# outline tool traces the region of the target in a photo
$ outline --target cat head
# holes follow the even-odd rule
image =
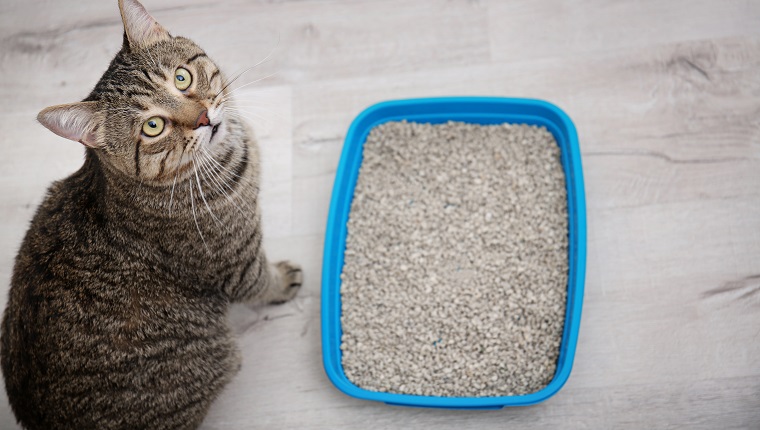
[[[157,184],[166,184],[177,178],[186,176],[193,156],[205,152],[211,154],[217,152],[227,130],[223,107],[228,97],[221,72],[200,47],[189,39],[173,36],[156,21],[137,0],[118,0],[124,28],[124,43],[106,71],[85,101],[48,107],[38,114],[38,121],[58,135],[78,142],[95,151],[100,159],[121,172],[145,182]]]

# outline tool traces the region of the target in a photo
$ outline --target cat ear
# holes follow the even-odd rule
[[[137,0],[119,0],[118,2],[125,32],[125,41],[130,48],[147,47],[159,41],[170,38],[169,32],[157,22]]]
[[[99,148],[101,145],[97,142],[95,131],[98,127],[100,122],[97,117],[96,102],[90,101],[53,106],[45,108],[38,114],[37,118],[39,122],[54,133],[65,138],[77,141],[90,148]]]

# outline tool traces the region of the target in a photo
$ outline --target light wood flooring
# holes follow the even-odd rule
[[[229,73],[258,63],[274,48],[271,60],[247,74],[245,83],[277,73],[237,92],[259,137],[264,159],[262,200],[267,250],[271,259],[289,258],[304,265],[306,282],[300,296],[292,303],[253,312],[236,306],[231,313],[245,359],[242,370],[210,410],[203,429],[223,429],[760,429],[760,0],[539,1],[389,0],[377,1],[273,1],[145,0],[146,7],[171,32],[192,37]],[[567,386],[540,406],[485,412],[400,408],[348,398],[333,387],[322,369],[319,325],[321,256],[329,200],[342,140],[350,122],[364,107],[382,100],[441,95],[480,95],[542,98],[563,108],[577,125],[585,172],[588,213],[588,258],[585,303],[575,364]],[[0,13],[0,304],[5,305],[13,260],[28,223],[49,182],[72,173],[81,165],[82,149],[78,144],[59,138],[35,122],[35,114],[45,106],[80,100],[88,93],[120,46],[122,30],[116,0],[1,0]],[[0,396],[0,429],[17,428],[3,390]]]

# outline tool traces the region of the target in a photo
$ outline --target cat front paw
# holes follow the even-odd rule
[[[275,277],[277,284],[275,288],[277,289],[276,294],[270,302],[272,304],[281,304],[290,300],[296,296],[302,286],[303,280],[303,274],[300,265],[287,260],[278,262],[273,265],[276,274]]]

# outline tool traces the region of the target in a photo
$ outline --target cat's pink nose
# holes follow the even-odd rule
[[[196,119],[195,129],[196,129],[202,126],[207,126],[211,124],[207,115],[207,110],[204,109],[200,114],[197,120]]]

